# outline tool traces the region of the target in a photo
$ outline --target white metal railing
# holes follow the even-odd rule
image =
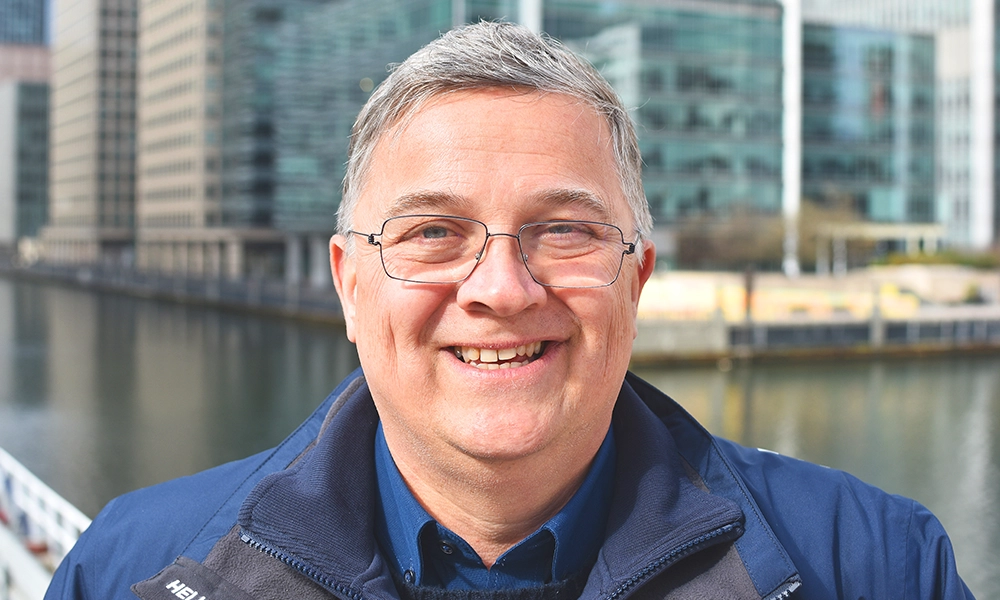
[[[90,523],[90,519],[49,487],[0,447],[0,600],[37,600],[42,598],[52,573]]]

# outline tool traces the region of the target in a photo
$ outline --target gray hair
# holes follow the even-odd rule
[[[352,129],[342,200],[338,213],[338,231],[345,235],[352,226],[355,209],[369,171],[373,151],[382,136],[392,127],[416,113],[419,108],[434,97],[452,92],[491,88],[527,89],[570,96],[592,107],[607,123],[611,132],[616,165],[623,192],[633,215],[633,225],[640,238],[648,236],[652,228],[652,219],[641,182],[642,161],[635,130],[626,108],[610,84],[587,62],[550,37],[536,35],[526,28],[512,23],[486,21],[452,30],[413,54],[403,63],[395,66],[362,108]]]

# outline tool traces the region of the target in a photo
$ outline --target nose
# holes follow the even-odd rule
[[[500,233],[490,235],[483,250],[483,254],[469,277],[459,285],[457,292],[457,301],[463,309],[473,311],[487,311],[499,316],[510,316],[530,308],[539,306],[545,302],[547,295],[546,289],[533,280],[521,257],[519,244],[516,236],[512,234]],[[502,241],[496,238],[509,238]]]

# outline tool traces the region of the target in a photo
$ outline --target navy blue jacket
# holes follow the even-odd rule
[[[847,474],[764,451],[748,449],[712,436],[676,403],[631,373],[622,388],[613,417],[617,447],[616,485],[604,544],[581,595],[585,600],[639,598],[972,598],[956,570],[951,544],[937,518],[916,502],[879,491]],[[378,418],[360,370],[349,376],[312,416],[275,449],[198,474],[130,493],[112,501],[98,516],[57,571],[46,597],[103,600],[134,598],[132,584],[143,598],[187,598],[213,600],[292,597],[367,600],[394,599],[399,595],[373,536],[374,476],[373,438]]]

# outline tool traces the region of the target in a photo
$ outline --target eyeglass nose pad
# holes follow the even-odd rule
[[[487,240],[492,237],[509,237],[514,239],[517,241],[519,250],[520,250],[520,238],[518,235],[506,233],[495,233],[488,235]],[[481,260],[486,250],[487,243],[484,243],[483,248],[475,254],[475,262],[478,264]],[[518,252],[525,265],[527,265],[528,255],[522,251]]]

